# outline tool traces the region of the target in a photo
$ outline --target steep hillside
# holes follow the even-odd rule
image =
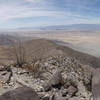
[[[38,39],[36,40],[32,40],[24,43],[25,48],[26,46],[27,57],[30,57],[27,59],[32,59],[34,57],[39,57],[44,58],[49,56],[60,55],[67,55],[69,57],[75,58],[80,61],[80,62],[84,64],[88,64],[94,67],[99,67],[100,65],[100,59],[97,58],[93,56],[83,53],[76,51],[70,48],[65,46],[61,46],[56,44],[53,42],[49,40],[42,39]]]
[[[81,62],[81,63],[90,65],[94,67],[95,67],[95,68],[100,66],[100,59],[90,55],[76,51],[66,46],[62,46],[57,44],[50,40],[42,39],[36,39],[32,40],[28,40],[23,42],[26,54],[27,61],[33,60],[34,57],[39,58],[45,58],[50,56],[63,55],[70,57],[75,58]],[[10,57],[8,56],[7,55],[7,48],[9,48],[9,44],[14,43],[12,42],[3,42],[5,43],[0,42],[1,43],[2,43],[0,47],[0,63],[10,62],[9,61]]]
[[[13,43],[15,43],[13,42],[17,40],[17,38],[15,37],[10,35],[6,35],[0,34],[0,45],[9,45]]]
[[[31,40],[32,39],[27,37],[16,35],[12,35],[0,34],[0,46],[2,46],[7,45],[5,46],[10,45],[14,43],[15,43],[20,40],[25,41]]]
[[[38,39],[36,40],[32,40],[24,43],[24,47],[26,47],[27,56],[30,58],[35,57],[39,57],[43,58],[46,57],[50,55],[51,57],[53,55],[57,53],[57,54],[60,54],[56,52],[58,52],[59,51],[55,49],[59,46],[57,45],[51,41],[43,39]]]
[[[36,40],[24,41],[23,40],[23,45],[25,49],[26,53],[26,57],[28,62],[24,63],[21,67],[17,67],[13,64],[9,65],[9,66],[4,65],[0,66],[0,98],[5,98],[6,94],[9,94],[10,97],[13,91],[16,94],[16,89],[16,88],[20,90],[20,87],[26,86],[36,91],[37,94],[40,99],[38,100],[46,100],[48,96],[48,100],[51,100],[50,98],[52,97],[53,99],[52,100],[91,100],[92,96],[92,90],[95,95],[97,92],[97,88],[100,87],[96,84],[94,84],[95,82],[95,80],[92,81],[92,78],[95,79],[93,72],[96,69],[93,69],[100,66],[99,59],[84,53],[78,52],[68,47],[58,45],[55,43],[49,40],[41,39]],[[34,57],[40,58],[42,59],[36,59],[36,61],[34,61]],[[18,99],[19,97],[19,95],[15,95]],[[20,96],[21,94],[23,98],[23,94],[21,91]],[[92,82],[93,83],[93,91],[92,88]],[[94,96],[96,97],[100,94],[98,94]],[[95,85],[96,87],[95,89],[94,87]],[[26,94],[28,93],[26,92],[25,92]],[[30,99],[30,97],[27,98]],[[5,87],[6,84],[6,89]],[[14,96],[13,94],[12,97]]]
[[[88,54],[87,54],[80,52],[79,52],[68,47],[62,46],[60,46],[56,49],[60,50],[59,49],[63,51],[66,55],[72,57],[73,59],[73,57],[80,61],[80,62],[84,64],[88,64],[96,68],[96,67],[100,67],[100,59],[95,57]]]

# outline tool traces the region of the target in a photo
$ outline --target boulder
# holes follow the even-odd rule
[[[55,85],[63,84],[62,76],[59,70],[57,69],[50,80],[48,81],[50,82],[52,86],[57,86]]]
[[[64,89],[65,87],[67,89],[70,85],[71,87],[71,83],[70,82],[66,82],[64,85]]]
[[[72,86],[71,86],[67,89],[66,94],[67,92],[70,97],[75,96],[75,95],[78,91],[78,89]]]
[[[4,68],[4,66],[0,66],[0,70],[1,72]]]
[[[100,83],[99,85],[100,81],[100,68],[97,68],[94,72],[94,74],[92,80],[92,91],[94,98],[93,96],[94,100],[100,100]]]
[[[68,100],[68,98],[66,97],[62,97],[61,95],[57,95],[54,99],[55,100]]]
[[[72,97],[74,98],[69,98],[69,100],[86,100],[86,99],[79,97]]]
[[[0,82],[4,84],[7,83],[9,83],[11,76],[11,72],[3,72],[5,73],[0,73]]]
[[[0,96],[0,100],[40,100],[40,99],[37,94],[33,89],[26,87],[20,87],[16,89],[3,94],[3,95]]]
[[[12,69],[11,71],[10,67],[4,66],[6,67],[3,66],[1,67],[0,68],[0,82],[4,84],[7,83],[9,83],[10,80],[12,75]]]
[[[0,71],[6,71],[11,72],[11,68],[8,66],[0,66]]]
[[[44,90],[47,91],[52,87],[57,88],[61,88],[61,86],[63,83],[62,76],[59,70],[57,69],[53,75],[47,82],[47,83],[44,84]]]

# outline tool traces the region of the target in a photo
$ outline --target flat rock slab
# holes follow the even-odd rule
[[[94,75],[92,81],[92,89],[94,100],[100,100],[100,68],[99,68],[94,71]]]
[[[26,87],[20,87],[16,89],[3,94],[3,95],[0,96],[0,100],[40,100],[40,99],[37,94],[33,89]]]

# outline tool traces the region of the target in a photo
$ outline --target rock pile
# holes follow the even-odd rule
[[[0,94],[2,94],[10,90],[13,90],[19,87],[21,87],[25,86],[30,87],[30,88],[35,90],[39,96],[41,100],[89,100],[91,95],[91,80],[92,72],[90,66],[81,64],[80,62],[73,58],[69,58],[65,56],[52,56],[54,57],[49,57],[44,59],[39,62],[39,69],[41,66],[41,71],[40,68],[38,72],[39,76],[38,77],[34,77],[34,72],[30,72],[27,70],[21,68],[11,67],[9,68],[12,70],[8,70],[6,69],[7,74],[10,73],[9,78],[9,82],[5,81],[6,84],[7,82],[6,89],[2,87],[2,93],[0,87]],[[6,70],[0,70],[0,73],[1,73]],[[5,74],[0,74],[0,76],[4,75],[5,76],[7,75]],[[0,80],[2,80],[1,78]],[[40,71],[42,72],[39,72]]]
[[[65,99],[71,100],[69,99],[75,100],[72,98],[76,98],[78,100],[89,100],[91,93],[91,82],[92,70],[90,66],[81,64],[80,62],[73,58],[69,58],[64,56],[57,56],[53,57],[50,57],[46,59],[43,62],[42,60],[41,66],[43,70],[45,73],[46,74],[42,74],[41,77],[46,81],[44,86],[44,90],[50,95],[49,93],[53,93],[53,95],[55,95],[56,100],[67,100]]]
[[[10,67],[6,66],[0,66],[0,83],[2,84],[9,83],[12,75],[12,71],[11,71]]]

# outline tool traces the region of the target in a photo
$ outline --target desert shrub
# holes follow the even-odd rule
[[[37,58],[37,57],[33,57],[35,58],[31,61],[33,62],[28,62],[23,65],[22,68],[23,68],[27,70],[28,70],[33,73],[35,77],[39,77],[40,74],[42,70],[41,69],[40,59]]]
[[[11,45],[9,47],[7,50],[8,51],[7,54],[9,58],[11,58],[12,61],[13,59],[13,63],[15,66],[22,67],[22,66],[26,61],[26,53],[25,48],[22,41],[19,39]]]

